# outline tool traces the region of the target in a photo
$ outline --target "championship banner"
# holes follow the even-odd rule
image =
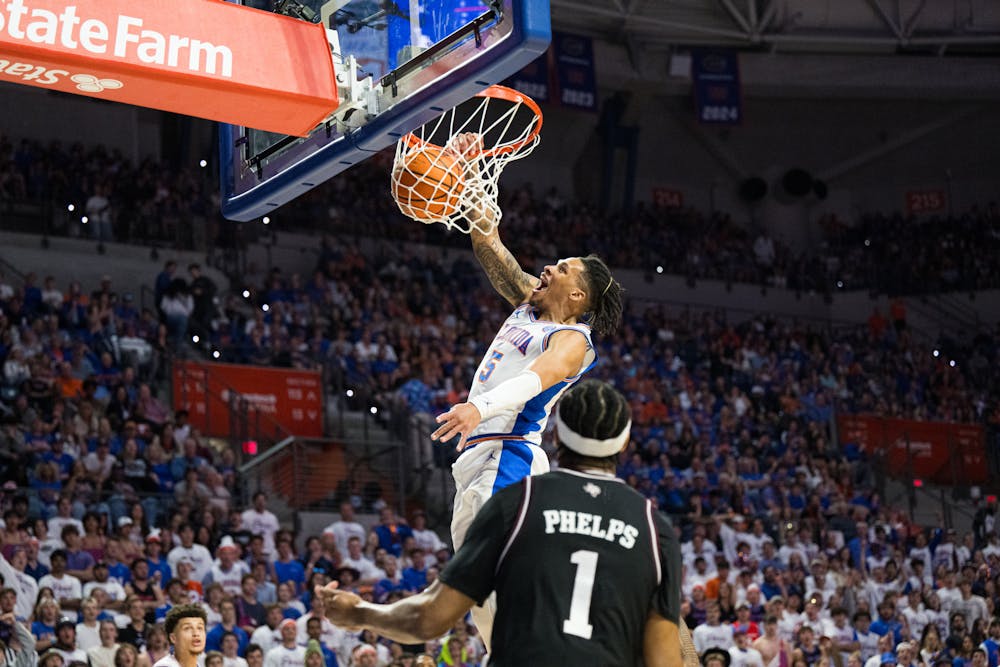
[[[896,476],[908,475],[941,485],[971,485],[985,483],[989,477],[985,448],[985,433],[981,426],[973,424],[957,424],[941,422],[928,422],[867,416],[841,415],[837,417],[840,442],[855,443],[869,455],[882,457],[885,467]]]
[[[317,372],[243,365],[178,361],[173,366],[173,395],[175,408],[189,410],[191,426],[208,435],[225,437],[243,434],[238,429],[244,415],[233,415],[231,407],[234,399],[239,398],[247,403],[246,421],[251,431],[245,435],[254,436],[253,429],[259,428],[264,435],[275,438],[290,435],[306,437],[323,437],[323,392],[321,374]]]
[[[530,97],[539,103],[547,103],[551,101],[550,90],[550,74],[549,61],[552,53],[551,48],[507,80],[506,85]]]
[[[691,71],[698,122],[706,124],[729,125],[739,125],[742,120],[742,94],[739,73],[738,53],[734,50],[724,49],[694,49],[691,54],[692,58]]]
[[[556,72],[556,79],[559,92],[558,99],[563,106],[590,111],[597,111],[598,99],[593,46],[592,40],[588,37],[557,32],[553,32],[552,47]]]
[[[339,105],[329,46],[323,26],[215,0],[12,0],[0,3],[0,80],[151,108],[285,134],[304,136]]]

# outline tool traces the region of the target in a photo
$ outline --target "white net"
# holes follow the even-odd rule
[[[490,233],[500,221],[502,214],[498,201],[500,175],[507,164],[530,154],[540,140],[541,112],[532,100],[514,90],[500,86],[493,86],[481,94],[445,113],[399,140],[392,173],[392,193],[401,213],[423,223],[440,223],[464,233],[470,233],[474,228],[484,233]]]

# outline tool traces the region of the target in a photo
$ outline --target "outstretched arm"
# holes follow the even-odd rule
[[[315,594],[324,601],[326,617],[336,626],[352,631],[366,628],[395,641],[407,644],[416,644],[442,636],[446,632],[474,606],[475,601],[444,583],[436,581],[423,592],[388,605],[369,603],[352,593],[335,589],[335,583],[315,590]]]
[[[484,234],[474,228],[470,234],[475,255],[493,286],[509,303],[516,306],[526,302],[531,291],[538,285],[538,278],[522,270],[514,256],[501,241],[496,227],[488,234]]]
[[[589,348],[588,340],[579,331],[563,330],[551,335],[547,349],[524,371],[487,392],[476,397],[472,401],[455,405],[449,411],[438,416],[436,420],[440,427],[431,434],[431,440],[446,441],[457,435],[461,435],[457,450],[463,450],[468,436],[482,420],[521,404],[566,378],[576,376],[580,371]]]

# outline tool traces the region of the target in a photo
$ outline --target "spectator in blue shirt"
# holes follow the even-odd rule
[[[395,557],[387,555],[383,560],[382,567],[387,577],[380,580],[375,583],[373,593],[376,601],[382,603],[386,601],[391,593],[398,591],[401,592],[407,590],[398,569],[398,564]]]
[[[187,438],[183,444],[183,452],[174,457],[170,465],[170,470],[175,482],[184,479],[186,473],[189,468],[198,470],[207,464],[206,460],[197,454],[197,442],[192,438]]]
[[[301,562],[295,558],[295,554],[293,553],[291,540],[287,538],[282,538],[277,544],[278,556],[273,565],[277,579],[277,583],[290,582],[295,586],[296,592],[301,592],[303,588],[305,580],[305,570]]]
[[[401,555],[403,542],[408,537],[412,537],[412,530],[405,524],[398,520],[394,509],[387,507],[380,511],[381,522],[373,529],[379,541],[379,547],[384,549],[391,554],[397,557]]]
[[[412,565],[403,569],[402,578],[403,590],[415,592],[422,590],[427,584],[427,576],[426,555],[422,548],[414,548],[409,554]]]
[[[870,630],[880,636],[884,636],[888,633],[892,634],[894,644],[899,643],[902,639],[902,623],[895,617],[893,605],[891,602],[884,601],[878,605],[878,609],[879,617],[870,625]]]
[[[206,640],[206,651],[221,651],[222,636],[227,633],[235,634],[239,642],[239,654],[243,654],[249,642],[249,635],[242,628],[237,625],[237,615],[235,603],[227,599],[220,604],[221,621],[217,626],[207,633]]]

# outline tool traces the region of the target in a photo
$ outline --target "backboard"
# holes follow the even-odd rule
[[[229,219],[247,221],[264,215],[395,142],[401,136],[519,70],[545,51],[551,38],[548,0],[269,0],[239,0],[244,4],[323,24],[328,30],[341,104],[335,114],[305,137],[291,137],[232,125],[220,124],[222,212]]]

